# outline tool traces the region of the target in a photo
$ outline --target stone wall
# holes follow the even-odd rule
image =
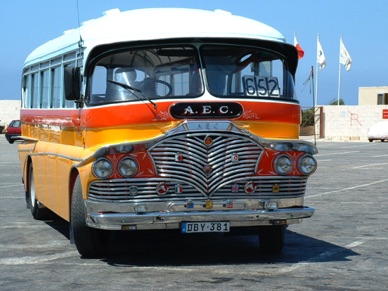
[[[0,125],[5,126],[7,126],[12,120],[21,118],[20,117],[20,100],[0,100]]]
[[[354,140],[367,141],[367,134],[370,127],[383,119],[383,109],[388,109],[388,105],[361,105],[357,106],[323,106],[323,116],[320,115],[320,110],[317,110],[316,119],[316,129],[317,137],[329,140]],[[324,135],[319,137],[321,120],[323,121],[323,130],[320,132]]]

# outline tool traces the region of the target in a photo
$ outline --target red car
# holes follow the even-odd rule
[[[13,120],[8,126],[5,133],[5,136],[7,140],[10,144],[13,144],[16,138],[21,135],[21,124],[20,120]]]

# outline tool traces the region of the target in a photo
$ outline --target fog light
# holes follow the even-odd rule
[[[147,211],[147,206],[144,204],[138,204],[134,206],[134,208],[135,212],[139,213],[143,213]]]
[[[287,220],[273,220],[271,221],[270,222],[274,225],[287,225]]]
[[[270,211],[274,211],[274,210],[278,209],[278,205],[277,202],[265,202],[264,207],[266,209]]]

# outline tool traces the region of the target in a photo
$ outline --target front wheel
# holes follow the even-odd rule
[[[274,253],[278,253],[282,251],[284,244],[285,228],[287,227],[284,225],[277,225],[275,226],[269,226],[261,227],[259,233],[259,237],[260,249],[264,251],[265,252]]]
[[[74,185],[71,202],[71,208],[70,231],[72,232],[70,236],[72,237],[79,253],[84,257],[90,258],[103,256],[106,251],[107,246],[109,238],[108,231],[105,231],[89,227],[86,223],[86,209],[83,198],[82,191],[81,182],[79,176],[77,176]]]

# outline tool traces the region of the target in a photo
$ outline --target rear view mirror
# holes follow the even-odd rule
[[[66,100],[73,100],[75,101],[80,99],[81,81],[81,75],[80,68],[78,67],[73,67],[67,66],[69,67],[65,67],[64,71],[65,97]]]

